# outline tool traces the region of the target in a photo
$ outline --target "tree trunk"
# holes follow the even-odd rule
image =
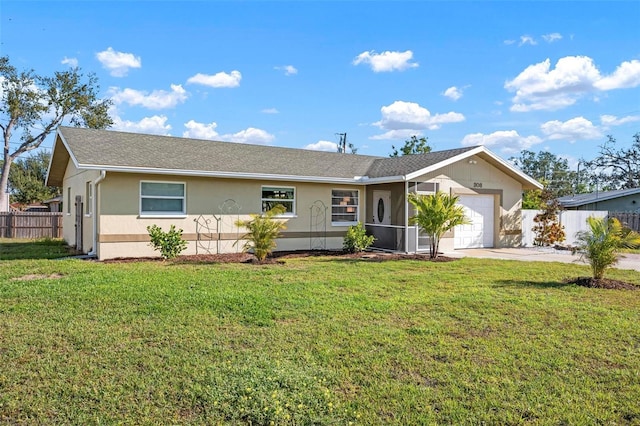
[[[0,212],[9,212],[9,194],[7,191],[8,188],[9,172],[11,166],[12,160],[11,156],[5,155],[4,161],[1,172],[0,177]]]

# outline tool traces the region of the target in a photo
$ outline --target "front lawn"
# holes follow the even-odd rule
[[[142,424],[446,424],[640,424],[640,291],[597,290],[563,284],[564,278],[590,274],[587,267],[567,264],[469,259],[446,263],[407,260],[386,262],[322,257],[286,260],[284,264],[260,265],[237,264],[103,263],[69,260],[0,260],[0,423]],[[610,276],[640,285],[639,272],[614,270]]]

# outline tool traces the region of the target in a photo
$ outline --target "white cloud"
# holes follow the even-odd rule
[[[511,39],[507,39],[509,40],[504,40],[503,44],[504,43],[506,45],[511,45],[516,43],[516,41]]]
[[[187,83],[195,84],[199,84],[216,88],[231,88],[238,87],[242,78],[241,72],[234,70],[230,73],[220,72],[213,75],[210,75],[199,73],[191,77],[187,81]]]
[[[542,35],[542,37],[546,42],[551,43],[562,39],[562,35],[560,33],[554,32],[556,33],[553,33]]]
[[[270,144],[276,137],[264,130],[251,127],[232,134],[219,134],[216,130],[218,125],[214,122],[208,123],[199,123],[193,120],[191,120],[184,125],[186,129],[183,133],[183,137],[201,139],[215,140],[242,143],[246,143],[266,145]]]
[[[246,129],[235,133],[222,135],[221,138],[226,141],[255,144],[266,145],[270,144],[276,137],[264,130],[250,127]]]
[[[470,146],[483,145],[489,147],[495,147],[506,153],[517,153],[534,145],[541,143],[543,140],[536,136],[527,136],[529,137],[520,136],[516,130],[510,130],[508,131],[497,131],[490,134],[475,133],[466,135],[462,141],[462,146]]]
[[[357,65],[362,63],[370,65],[371,69],[375,72],[379,72],[402,71],[409,68],[414,68],[419,66],[419,63],[409,61],[413,58],[413,53],[410,49],[404,52],[394,51],[386,51],[379,54],[372,50],[373,51],[366,51],[357,56],[353,61],[353,65]]]
[[[382,119],[372,124],[388,132],[383,134],[371,137],[371,139],[394,139],[402,137],[408,133],[411,135],[416,134],[416,130],[420,130],[429,129],[434,130],[440,128],[442,124],[460,122],[466,120],[463,114],[452,112],[432,115],[430,111],[416,103],[400,101],[396,101],[390,105],[381,107]]]
[[[614,73],[601,79],[594,84],[595,87],[601,90],[607,90],[636,87],[640,85],[640,60],[624,61],[620,66],[618,66]]]
[[[420,137],[422,136],[422,132],[418,130],[408,129],[401,129],[397,130],[390,130],[382,134],[380,134],[369,137],[369,139],[374,140],[405,140],[410,138],[415,135],[415,136]]]
[[[532,37],[527,35],[523,35],[521,36],[520,37],[520,41],[519,46],[522,46],[526,44],[535,45],[537,44],[537,41]]]
[[[640,115],[632,116],[628,116],[619,118],[615,116],[611,115],[600,115],[601,124],[604,126],[616,126],[638,121],[640,121]]]
[[[589,139],[596,139],[602,137],[601,131],[592,124],[592,122],[582,117],[576,117],[567,121],[563,122],[556,120],[546,122],[541,125],[541,130],[549,140],[566,140],[570,142],[574,142],[578,140]]]
[[[78,67],[78,59],[76,58],[67,58],[66,56],[62,59],[61,64],[65,64],[71,66],[69,67],[74,68]]]
[[[294,66],[290,65],[285,65],[281,66],[278,66],[274,67],[274,69],[284,71],[284,74],[287,76],[294,75],[298,73],[298,71]]]
[[[126,88],[122,90],[116,87],[110,87],[109,93],[113,102],[117,105],[124,103],[133,106],[141,106],[150,109],[163,109],[175,107],[177,104],[182,103],[188,98],[188,93],[183,89],[181,85],[173,85],[172,83],[170,92],[163,90],[155,90],[150,93],[133,89]]]
[[[330,152],[337,152],[338,148],[338,147],[337,143],[329,141],[324,141],[322,140],[315,143],[309,144],[304,147],[304,149],[310,150]]]
[[[191,120],[183,125],[188,129],[183,132],[183,137],[187,138],[200,139],[204,139],[213,140],[218,138],[218,134],[216,130],[218,124],[214,122],[208,124],[204,123],[199,123],[193,120]]]
[[[109,70],[111,75],[115,77],[123,77],[127,75],[130,68],[141,68],[141,58],[136,56],[131,53],[118,52],[113,50],[110,46],[107,50],[96,53],[96,58],[102,63],[103,67]]]
[[[603,77],[591,58],[584,56],[568,56],[559,59],[553,70],[549,59],[528,67],[512,80],[506,82],[504,88],[511,92],[515,92],[512,102],[511,111],[523,112],[535,110],[556,110],[572,105],[582,96],[586,93],[601,90],[607,90],[640,86],[640,61],[636,60],[622,63],[613,74]]]
[[[135,121],[123,120],[118,116],[114,116],[112,115],[114,123],[111,129],[122,131],[137,133],[168,135],[170,134],[171,126],[167,122],[167,117],[163,115],[155,115],[150,117],[146,117],[136,122]]]
[[[443,96],[447,97],[453,100],[454,101],[456,101],[462,97],[464,88],[459,88],[455,86],[452,86],[447,89],[443,92]]]
[[[275,108],[266,108],[260,111],[263,113],[268,114],[279,114],[279,110],[278,110]]]

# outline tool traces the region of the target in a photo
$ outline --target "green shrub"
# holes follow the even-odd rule
[[[187,241],[182,238],[183,229],[175,229],[175,225],[171,224],[169,231],[165,232],[157,225],[148,226],[147,230],[150,236],[151,240],[150,244],[155,250],[160,252],[163,259],[172,259],[178,256],[181,252],[185,250],[187,246]]]
[[[343,245],[344,250],[350,253],[362,252],[372,245],[375,240],[374,236],[370,236],[366,234],[366,230],[360,221],[358,224],[349,227],[346,234],[344,238]]]
[[[274,218],[286,212],[285,207],[279,204],[262,214],[251,214],[252,220],[239,220],[235,222],[236,226],[245,228],[249,231],[237,241],[236,244],[242,240],[247,240],[242,249],[246,252],[251,250],[258,260],[262,262],[272,251],[276,246],[275,240],[279,237],[281,230],[286,229],[285,223]]]

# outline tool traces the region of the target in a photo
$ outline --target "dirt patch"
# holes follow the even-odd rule
[[[236,263],[267,264],[282,264],[287,259],[324,256],[340,259],[350,259],[375,262],[379,262],[397,260],[413,260],[443,262],[450,262],[458,259],[444,256],[440,256],[436,259],[431,259],[428,255],[412,254],[381,253],[377,252],[347,253],[342,251],[320,250],[313,250],[309,251],[285,251],[275,252],[260,263],[254,255],[246,253],[202,254],[180,256],[173,260],[165,262],[184,264]],[[157,257],[141,257],[139,258],[119,258],[104,260],[103,263],[159,262],[164,261]]]
[[[579,278],[566,279],[565,282],[570,284],[574,284],[585,287],[592,288],[610,289],[621,290],[636,290],[640,289],[640,287],[630,283],[618,280],[608,279],[607,278],[597,279],[590,277],[577,277]]]
[[[64,275],[57,273],[47,275],[45,274],[30,274],[19,277],[13,278],[12,281],[29,281],[43,279],[59,279],[63,277]]]

